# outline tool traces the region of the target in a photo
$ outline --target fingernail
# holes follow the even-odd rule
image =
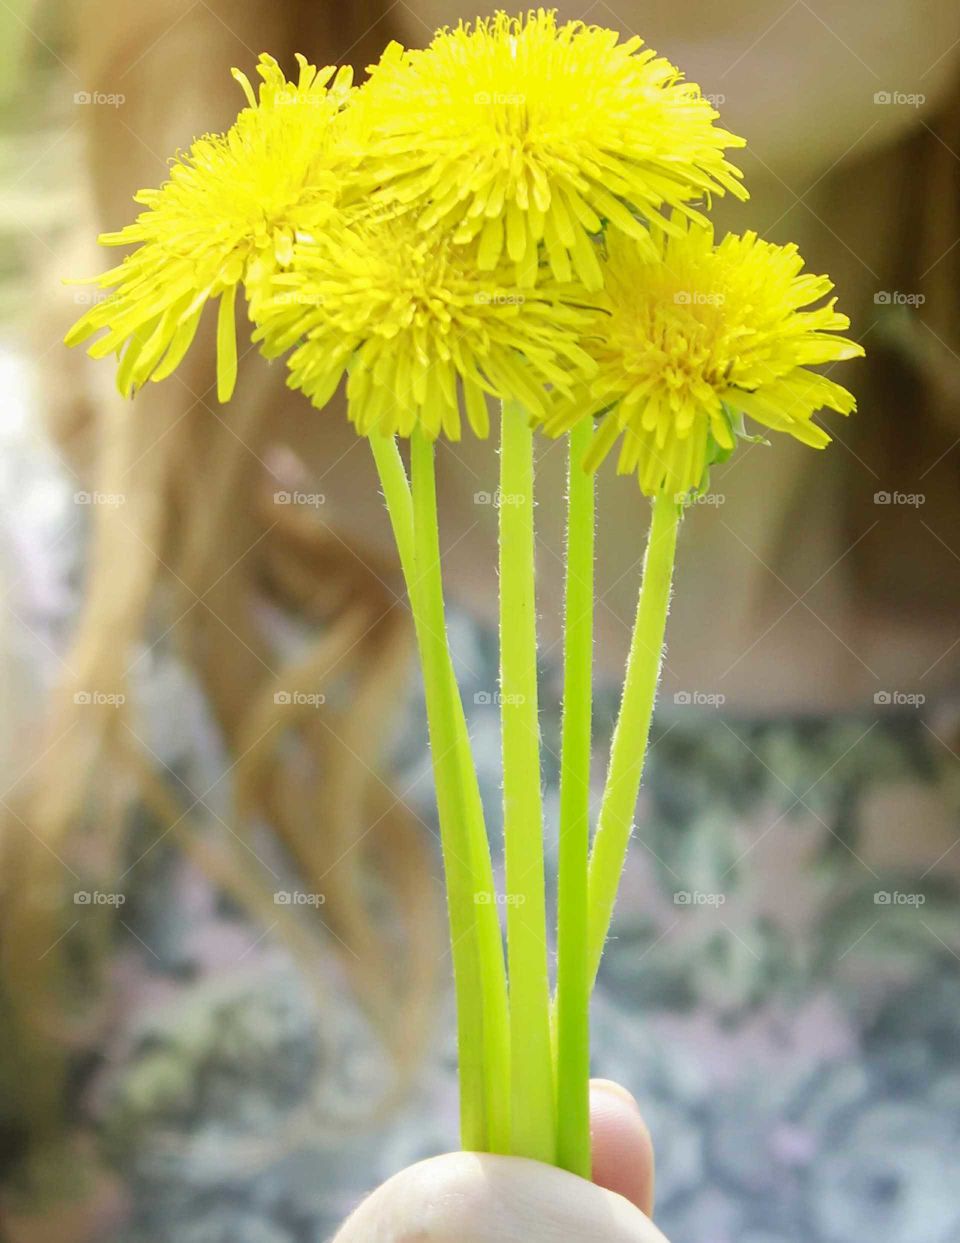
[[[634,1096],[625,1088],[617,1082],[606,1079],[592,1079],[590,1085],[591,1091],[597,1090],[618,1098],[630,1106],[634,1112],[640,1113],[639,1106]]]

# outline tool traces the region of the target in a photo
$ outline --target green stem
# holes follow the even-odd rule
[[[608,932],[629,841],[641,780],[662,656],[674,561],[680,508],[671,495],[662,494],[655,497],[637,609],[622,698],[611,749],[611,755],[589,867],[589,976],[591,984],[595,978]]]
[[[504,403],[502,414],[499,521],[500,617],[500,677],[508,961],[510,992],[511,1107],[511,1153],[553,1164],[555,1158],[553,1069],[550,1030],[543,853],[543,828],[538,709],[533,498],[533,434],[526,414],[516,403]]]
[[[413,499],[395,439],[375,435],[370,438],[410,598],[423,669],[446,872],[457,1005],[461,1095],[462,1142],[465,1149],[509,1152],[509,1057],[506,980],[491,861],[481,799],[463,709],[450,654],[444,614],[432,443],[415,434],[412,444]]]
[[[588,888],[590,764],[591,757],[595,491],[595,476],[581,466],[592,436],[591,420],[583,420],[571,430],[568,446],[568,494],[559,839],[558,950],[556,1002],[557,1096],[557,1164],[589,1180],[591,1173],[589,1114],[589,1035]]]
[[[413,507],[406,472],[395,437],[374,434],[369,437],[369,442],[377,469],[408,593],[415,583],[414,560]],[[411,597],[411,610],[415,607]]]

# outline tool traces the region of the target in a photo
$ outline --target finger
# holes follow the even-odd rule
[[[593,1166],[592,1178],[595,1183],[626,1198],[648,1216],[652,1215],[654,1194],[654,1155],[651,1137],[636,1101],[628,1091],[612,1081],[599,1079],[591,1081],[590,1101]]]
[[[410,1167],[384,1184],[357,1209],[335,1238],[335,1243],[381,1243],[417,1239],[438,1243],[581,1243],[585,1240],[601,1240],[605,1243],[667,1243],[663,1236],[640,1210],[622,1196],[559,1169],[526,1159],[471,1153],[451,1153]]]

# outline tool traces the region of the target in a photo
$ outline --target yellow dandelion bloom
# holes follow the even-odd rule
[[[744,414],[769,429],[785,432],[811,447],[823,448],[831,439],[811,417],[824,406],[846,415],[855,409],[855,399],[845,388],[808,367],[862,356],[862,347],[836,334],[849,328],[849,319],[835,310],[835,299],[809,310],[834,287],[828,277],[803,273],[803,261],[794,245],[778,246],[759,239],[754,232],[727,236],[715,246],[712,228],[688,223],[679,234],[659,239],[660,256],[652,261],[629,240],[610,237],[602,309],[593,327],[590,348],[598,364],[597,375],[571,400],[561,399],[544,424],[548,434],[559,435],[581,418],[603,414],[586,466],[593,470],[620,438],[618,473],[636,473],[644,493],[684,493],[701,485],[709,465],[728,456],[735,446]]]
[[[259,100],[244,73],[233,70],[249,101],[227,134],[203,136],[172,163],[169,179],[161,188],[139,191],[135,200],[146,208],[132,225],[99,238],[104,246],[138,245],[138,249],[92,283],[113,291],[85,314],[66,337],[67,345],[80,344],[102,329],[107,330],[88,350],[94,358],[122,352],[118,375],[119,389],[127,396],[148,379],[161,380],[173,372],[192,344],[206,301],[219,297],[218,342],[218,397],[225,402],[233,392],[237,369],[235,305],[238,286],[245,283],[251,296],[271,273],[289,263],[298,229],[318,227],[332,209],[338,188],[332,156],[334,122],[351,96],[350,70],[317,69],[299,55],[299,81],[288,82],[276,61],[265,53],[259,59]]]
[[[505,252],[517,266],[519,283],[530,284],[536,277],[538,244],[543,241],[555,279],[568,282],[572,268],[588,289],[600,288],[601,273],[592,239],[606,224],[644,243],[648,235],[637,215],[671,226],[659,213],[665,206],[693,213],[690,200],[727,191],[745,199],[739,171],[726,161],[724,149],[744,145],[742,140],[715,125],[717,113],[695,85],[684,82],[676,68],[633,37],[621,43],[616,32],[575,21],[558,26],[554,12],[538,9],[516,18],[500,12],[490,19],[439,31],[426,50],[406,51],[390,44],[362,90],[372,119],[371,163],[383,200],[416,207],[423,230],[451,224],[460,243],[478,239],[479,268],[492,272]]]
[[[578,343],[592,316],[579,287],[559,286],[547,277],[534,289],[519,289],[509,265],[481,272],[474,254],[442,231],[422,232],[410,214],[362,218],[296,244],[292,270],[274,277],[274,296],[257,307],[258,327],[254,335],[269,358],[278,357],[291,348],[289,386],[303,391],[318,409],[326,405],[346,372],[349,416],[360,434],[409,434],[418,426],[432,438],[460,439],[462,408],[475,435],[487,436],[488,422],[485,395],[521,401],[531,413],[543,418],[547,410],[546,383],[567,394],[593,370],[593,362]]]

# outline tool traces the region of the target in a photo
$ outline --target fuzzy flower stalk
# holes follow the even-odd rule
[[[108,294],[71,329],[67,342],[116,359],[121,393],[170,376],[191,348],[207,301],[218,301],[217,390],[226,402],[237,381],[236,301],[244,293],[254,345],[325,418],[346,417],[371,448],[406,584],[423,677],[445,875],[457,1017],[463,1147],[539,1159],[589,1178],[589,1004],[632,828],[659,675],[679,527],[684,505],[741,443],[781,431],[816,449],[829,443],[818,412],[852,413],[854,398],[821,369],[862,354],[835,307],[828,278],[806,274],[796,247],[769,244],[750,232],[716,241],[706,213],[715,195],[747,196],[729,156],[743,141],[724,129],[700,90],[638,39],[536,9],[441,29],[422,50],[390,45],[357,88],[348,69],[314,68],[302,55],[293,80],[266,54],[259,60],[259,92],[236,70],[247,103],[225,135],[205,135],[173,160],[165,184],[137,195],[142,214],[102,243],[135,248],[95,282]],[[448,637],[436,476],[445,441],[490,440],[490,405],[499,406],[498,585],[505,889],[497,889],[480,788]],[[609,457],[652,500],[652,515],[622,696],[596,826],[590,822],[596,468]],[[539,712],[535,503],[537,446],[543,437],[564,439],[567,456],[565,586],[555,983],[550,969]]]
[[[729,235],[715,245],[712,227],[690,222],[674,235],[661,237],[653,259],[627,242],[609,238],[604,298],[591,330],[597,373],[570,402],[562,397],[543,427],[551,437],[596,422],[582,463],[591,472],[619,444],[617,472],[635,476],[643,492],[652,499],[653,513],[622,699],[590,862],[587,942],[591,980],[595,975],[608,931],[636,804],[659,672],[679,518],[693,492],[707,488],[710,467],[729,458],[741,440],[763,440],[746,434],[744,415],[763,428],[786,433],[809,447],[823,449],[831,439],[813,416],[824,407],[846,416],[856,408],[852,393],[811,366],[861,357],[863,347],[841,335],[849,326],[848,318],[836,310],[829,278],[805,273],[797,248],[764,242],[753,233]]]

